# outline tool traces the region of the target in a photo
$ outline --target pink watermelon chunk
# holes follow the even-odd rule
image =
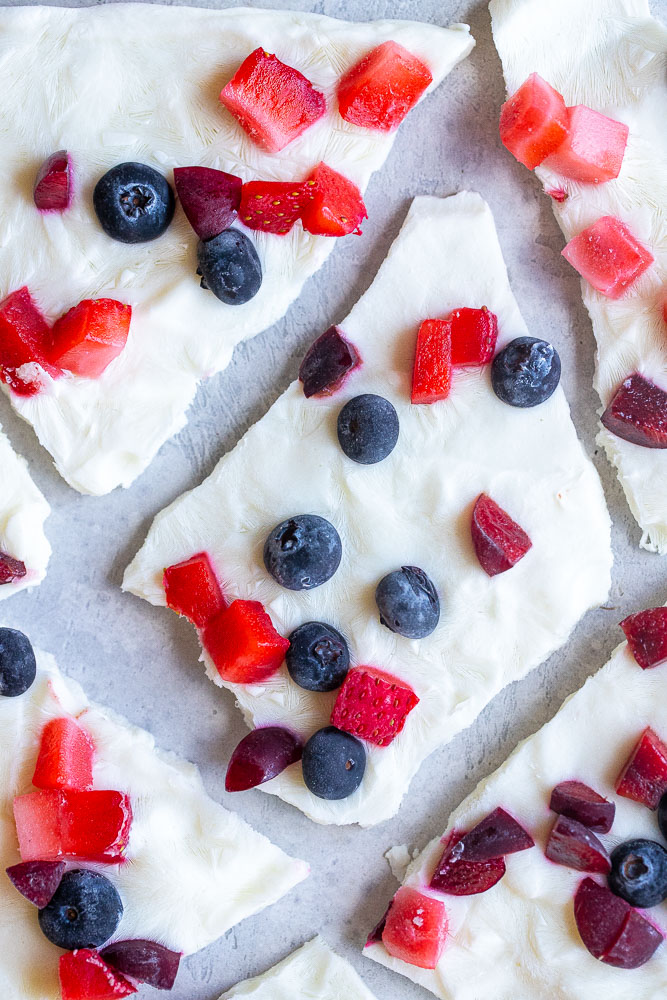
[[[616,217],[604,216],[576,236],[567,244],[562,253],[571,265],[597,290],[611,299],[619,298],[646,270],[654,261],[653,256],[634,236],[627,226]]]
[[[556,151],[547,158],[544,165],[572,180],[587,183],[602,183],[618,177],[626,148],[629,130],[627,125],[606,116],[584,105],[567,108],[568,120],[568,133]]]
[[[501,141],[517,160],[530,169],[537,166],[558,149],[567,135],[568,123],[567,110],[563,96],[534,72],[502,106],[499,125]]]

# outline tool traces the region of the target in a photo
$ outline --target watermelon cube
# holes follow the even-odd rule
[[[419,968],[430,969],[436,968],[444,947],[448,928],[448,918],[444,903],[424,894],[409,886],[403,886],[397,892],[387,913],[385,926],[382,932],[383,944],[390,955]]]
[[[185,560],[166,568],[163,575],[163,583],[168,607],[187,618],[198,628],[203,628],[207,622],[225,608],[226,603],[209,556],[206,552],[201,552]]]
[[[617,299],[635,282],[654,261],[653,256],[634,236],[627,226],[616,217],[604,216],[582,231],[567,244],[562,253],[572,266],[597,290],[609,298]]]
[[[130,306],[112,299],[84,300],[55,322],[53,327],[51,344],[47,352],[47,359],[61,369],[86,378],[98,378],[124,348],[128,338],[132,311]]]
[[[584,105],[568,107],[568,132],[558,149],[546,159],[543,165],[575,181],[594,184],[606,182],[619,176],[629,133],[628,126],[604,115]]]
[[[42,789],[53,789],[90,790],[93,784],[93,765],[94,747],[89,734],[72,719],[67,717],[51,719],[43,728],[39,753],[33,779],[33,786]]]
[[[60,373],[46,362],[45,352],[48,348],[50,336],[49,325],[31,296],[28,288],[24,286],[8,295],[0,304],[0,377],[15,393],[26,396],[33,395],[43,389],[43,383],[36,365],[40,366],[55,378]],[[22,366],[31,366],[32,371]]]
[[[340,114],[346,121],[359,126],[381,131],[395,130],[432,82],[432,75],[429,69],[423,62],[397,42],[387,41],[374,48],[348,71],[339,81],[337,93]]]
[[[289,642],[278,633],[260,602],[244,600],[236,600],[206,624],[202,636],[202,642],[223,679],[235,683],[249,684],[264,681],[274,674],[282,665]]]
[[[449,317],[451,325],[451,358],[452,366],[483,365],[487,364],[493,359],[498,333],[498,317],[486,307],[478,308],[465,307],[454,310]]]
[[[534,72],[502,106],[499,125],[501,141],[517,160],[530,169],[537,166],[558,149],[566,137],[568,128],[568,115],[563,96]]]
[[[451,356],[452,350],[452,325],[450,320],[424,320],[418,331],[413,373],[411,399],[413,404],[429,404],[446,398],[450,393],[452,366]]]
[[[627,638],[631,651],[641,669],[650,669],[667,663],[667,607],[657,607],[633,614],[625,618],[620,624]]]
[[[14,801],[14,813],[22,861],[54,861],[67,857],[102,863],[117,863],[123,860],[128,845],[132,818],[129,796],[114,790],[80,791],[45,789],[18,797]]]

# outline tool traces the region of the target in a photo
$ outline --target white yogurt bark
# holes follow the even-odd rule
[[[289,857],[238,817],[207,797],[197,769],[177,756],[156,750],[152,736],[108,710],[89,702],[79,685],[61,675],[51,655],[37,651],[38,677],[27,693],[17,698],[0,698],[0,872],[0,994],[4,1000],[59,1000],[58,959],[62,952],[41,935],[35,907],[22,897],[4,875],[4,869],[20,861],[12,807],[13,797],[30,791],[42,727],[50,718],[72,714],[92,736],[96,749],[94,776],[95,788],[110,788],[130,794],[134,814],[125,864],[119,865],[83,865],[100,870],[118,887],[125,909],[114,939],[146,938],[187,954],[208,946],[238,922],[276,901],[309,874],[307,864]]]
[[[619,217],[655,256],[655,262],[619,300],[607,298],[582,279],[582,296],[590,315],[597,344],[595,385],[604,409],[624,379],[636,370],[667,391],[667,332],[661,311],[667,283],[667,91],[665,87],[667,31],[650,16],[648,0],[492,0],[493,37],[502,61],[508,93],[514,93],[531,72],[537,72],[564,95],[566,105],[585,104],[630,126],[628,143],[619,178],[599,185],[576,183],[539,166],[536,171],[546,190],[562,188],[568,193],[564,203],[552,202],[556,218],[568,241],[603,215]],[[633,514],[642,529],[641,546],[653,552],[667,553],[667,451],[636,446],[602,428],[598,438],[615,468]]]
[[[558,1000],[658,1000],[667,991],[667,949],[664,944],[644,966],[634,970],[616,969],[593,958],[580,940],[574,920],[573,897],[585,874],[548,861],[543,852],[555,814],[548,809],[551,792],[560,781],[578,779],[617,804],[612,831],[599,837],[610,850],[619,843],[637,837],[660,839],[655,813],[645,806],[614,794],[614,782],[646,725],[667,736],[667,666],[642,671],[624,642],[614,652],[610,661],[564,704],[555,717],[533,736],[524,741],[495,773],[480,783],[451,816],[445,836],[453,829],[468,830],[499,805],[511,813],[533,836],[537,846],[506,858],[507,873],[495,887],[478,895],[458,898],[426,889],[444,848],[437,836],[409,866],[404,883],[444,901],[449,918],[449,932],[441,959],[435,971],[421,970],[390,956],[380,942],[367,947],[363,953],[425,987],[442,1000],[545,1000],[546,996]],[[667,933],[667,905],[646,911],[651,921]]]
[[[262,975],[242,982],[221,996],[220,1000],[235,1000],[242,997],[254,1000],[376,1000],[349,963],[337,955],[319,937],[314,939]]]
[[[350,645],[352,665],[373,665],[408,682],[420,699],[400,735],[386,748],[367,745],[368,763],[361,787],[348,799],[326,802],[307,791],[297,764],[261,788],[294,804],[317,822],[375,824],[395,814],[411,779],[425,757],[473,721],[484,706],[505,685],[525,675],[565,641],[584,611],[606,599],[611,563],[608,516],[598,476],[580,447],[561,388],[539,408],[523,410],[504,405],[492,391],[488,368],[457,370],[449,399],[434,405],[411,405],[410,388],[417,330],[422,319],[446,316],[456,306],[487,306],[499,317],[499,348],[527,331],[511,291],[490,210],[478,194],[464,192],[449,198],[416,198],[401,231],[373,283],[341,326],[364,361],[334,396],[306,399],[297,380],[200,485],[157,516],[145,543],[124,576],[124,588],[163,606],[162,570],[204,549],[209,553],[227,595],[262,601],[283,636],[310,619],[328,622],[343,632]],[[281,588],[264,569],[261,549],[274,525],[298,513],[318,513],[334,523],[342,539],[343,557],[338,571],[323,587],[295,593]],[[420,566],[432,579],[441,598],[441,619],[433,635],[419,641],[406,639],[381,626],[373,592],[383,575],[406,564]],[[268,682],[254,685],[230,685],[249,725],[283,724],[307,737],[328,722],[335,696],[309,692],[293,684],[285,667]],[[373,466],[356,465],[341,452],[336,435],[336,417],[348,398],[371,391],[391,399],[400,420],[399,444],[387,459]],[[469,532],[472,505],[481,491],[487,492],[527,530],[534,547],[512,570],[491,580],[476,561]],[[208,676],[223,684],[211,660],[204,654]]]
[[[236,344],[261,332],[279,319],[334,248],[336,239],[308,235],[298,223],[286,237],[250,232],[265,274],[259,294],[243,306],[226,305],[198,286],[195,236],[180,208],[167,232],[154,242],[131,246],[106,237],[92,209],[94,183],[113,165],[130,159],[150,163],[172,180],[171,168],[195,164],[219,168],[249,179],[301,181],[321,159],[363,188],[389,153],[395,133],[374,132],[346,123],[338,114],[334,88],[339,77],[369,50],[389,38],[398,41],[430,66],[434,88],[475,45],[465,24],[448,29],[401,20],[354,24],[312,14],[242,9],[220,11],[144,4],[116,4],[85,9],[26,7],[0,10],[0,116],[5,123],[1,141],[5,183],[0,191],[0,267],[2,296],[25,284],[51,320],[85,298],[112,297],[133,305],[133,319],[127,347],[98,379],[67,377],[51,382],[45,391],[28,399],[11,395],[13,406],[33,427],[64,478],[80,492],[100,495],[130,483],[145,469],[163,443],[185,425],[185,414],[200,380],[226,368]],[[303,72],[327,98],[327,114],[278,155],[263,153],[219,102],[218,93],[246,56],[260,45]],[[67,213],[39,215],[32,202],[32,185],[39,163],[60,147],[73,157],[76,195]]]
[[[44,523],[50,512],[50,506],[31,478],[27,464],[13,449],[8,439],[0,428],[0,552],[22,561],[26,567],[26,575],[19,580],[0,585],[0,599],[6,598],[23,589],[37,585],[44,579],[51,552],[51,548],[44,532]]]

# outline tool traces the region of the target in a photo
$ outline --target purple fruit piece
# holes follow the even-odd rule
[[[624,381],[612,399],[601,417],[601,421],[605,428],[618,437],[640,446],[663,449],[667,448],[667,392],[638,373],[634,373]]]
[[[631,909],[628,913],[618,937],[611,947],[603,957],[604,962],[617,968],[630,969],[638,968],[650,959],[664,939],[663,935],[654,925],[635,909]]]
[[[530,848],[534,846],[534,840],[518,822],[503,809],[499,807],[482,820],[457,843],[451,849],[452,860],[459,858],[469,861],[486,861]]]
[[[11,583],[26,576],[26,568],[25,563],[10,556],[5,553],[0,552],[0,585]]]
[[[585,878],[577,890],[574,901],[575,922],[583,943],[594,957],[608,964],[621,968],[632,969],[643,965],[653,954],[663,939],[663,935],[647,920],[625,901],[616,896],[606,887],[601,886],[590,878]]]
[[[332,326],[314,342],[303,359],[299,372],[299,378],[303,384],[304,395],[308,398],[318,394],[329,395],[341,387],[347,375],[361,364],[361,359],[353,344],[348,341],[339,327]]]
[[[174,952],[155,942],[137,939],[131,940],[117,941],[102,950],[101,955],[105,962],[118,972],[158,989],[169,990],[173,987],[178,971],[182,954]]]
[[[41,166],[36,177],[33,193],[34,200],[36,207],[42,211],[63,211],[69,207],[71,200],[71,163],[67,151],[59,150],[51,155]]]
[[[11,882],[22,895],[38,908],[42,909],[50,902],[60,883],[66,867],[65,862],[33,861],[18,864],[7,868],[6,872]]]
[[[270,726],[253,730],[239,743],[233,753],[228,766],[225,784],[226,790],[231,792],[250,789],[277,776],[287,767],[302,758],[303,743],[288,730],[278,726]]]
[[[470,862],[453,856],[453,847],[463,839],[464,833],[453,831],[448,839],[429,886],[432,889],[456,896],[479,894],[493,887],[505,875],[506,867],[503,857],[477,862]]]
[[[393,900],[391,901],[381,919],[369,934],[364,947],[368,947],[375,943],[380,943],[382,940],[382,935]]]
[[[554,823],[545,850],[546,857],[553,862],[584,872],[607,874],[611,868],[609,855],[604,846],[591,830],[576,820],[561,814]]]
[[[241,201],[242,181],[239,177],[219,170],[198,166],[174,168],[174,180],[177,194],[184,212],[190,224],[201,240],[206,241],[215,237],[230,226],[236,215]]]
[[[552,811],[575,820],[592,830],[599,833],[608,833],[612,826],[615,814],[615,804],[608,801],[584,783],[574,780],[570,780],[559,783],[553,790],[549,806]]]

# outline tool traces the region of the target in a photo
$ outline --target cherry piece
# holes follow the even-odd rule
[[[72,191],[71,186],[71,162],[66,150],[59,150],[51,155],[42,165],[39,170],[34,185],[33,196],[36,207],[41,211],[56,211],[61,212],[67,209],[71,202]]]
[[[155,942],[139,939],[116,941],[101,950],[101,957],[115,970],[140,982],[161,990],[171,990],[174,984],[179,969],[181,954],[170,950]]]
[[[584,945],[595,958],[615,967],[627,969],[638,968],[649,960],[663,940],[663,935],[647,920],[626,902],[613,894],[607,887],[600,886],[592,878],[584,878],[577,891],[574,900],[574,913],[576,925]]]
[[[468,861],[480,862],[503,857],[508,854],[525,850],[534,846],[534,840],[520,824],[500,806],[483,819],[451,848],[452,861],[458,858]]]
[[[247,790],[272,779],[292,764],[301,759],[303,750],[303,743],[287,729],[277,726],[268,726],[252,730],[236,747],[231,757],[226,774],[225,787],[227,791],[232,792]]]
[[[24,562],[14,558],[5,553],[0,552],[0,585],[12,583],[24,578],[26,576],[27,570]]]
[[[553,862],[581,871],[595,873],[606,874],[612,869],[608,852],[592,831],[575,819],[559,815],[552,828],[545,850],[546,857]]]
[[[592,830],[599,833],[607,833],[611,829],[615,814],[615,804],[608,801],[584,783],[574,780],[560,782],[554,789],[551,796],[549,807],[552,811],[575,820]]]
[[[465,835],[461,832],[452,831],[429,885],[431,889],[458,896],[479,894],[488,891],[502,878],[506,871],[505,858],[495,858],[484,861],[472,862],[453,855],[452,849]]]
[[[6,869],[6,873],[12,883],[19,892],[34,905],[40,909],[44,908],[50,901],[58,888],[66,867],[65,863],[60,861],[33,861],[20,863]]]
[[[472,539],[476,554],[481,566],[490,577],[510,570],[525,555],[532,546],[532,542],[524,530],[490,497],[483,493],[478,497],[473,510],[471,529]]]

